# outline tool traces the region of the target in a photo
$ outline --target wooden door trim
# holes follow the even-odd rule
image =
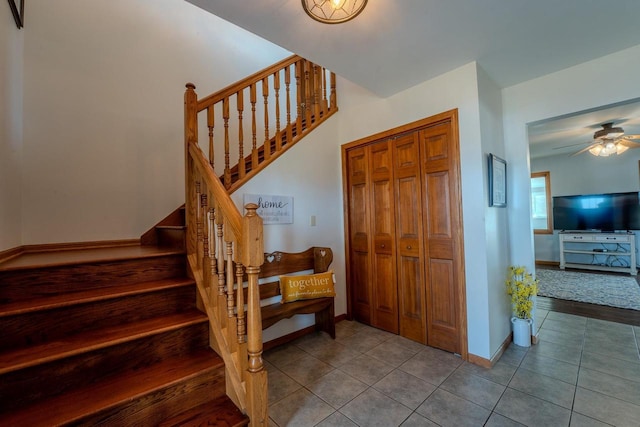
[[[469,360],[467,326],[466,287],[464,248],[464,234],[462,212],[461,174],[460,161],[459,128],[458,109],[454,109],[412,122],[368,136],[341,145],[343,177],[343,209],[345,245],[346,273],[347,281],[351,273],[350,244],[350,233],[348,217],[348,208],[349,204],[348,189],[347,151],[357,147],[368,145],[380,140],[392,138],[404,133],[416,131],[422,128],[436,125],[440,123],[450,121],[451,125],[451,136],[458,160],[454,165],[457,178],[454,183],[457,200],[456,206],[457,212],[454,226],[458,227],[461,232],[458,237],[455,256],[461,261],[456,267],[456,274],[459,279],[456,284],[459,297],[457,303],[457,314],[460,326],[459,343],[460,355],[463,360]],[[352,306],[352,298],[349,286],[347,282],[347,318],[353,319]]]
[[[353,141],[342,145],[342,150],[343,154],[350,149],[363,145],[370,144],[378,141],[379,140],[393,138],[400,135],[400,134],[412,132],[424,127],[436,125],[439,123],[451,120],[452,124],[455,123],[455,127],[456,141],[458,133],[457,129],[458,125],[458,109],[453,109],[448,111],[441,113],[387,130],[368,136]],[[345,165],[343,155],[343,166]]]

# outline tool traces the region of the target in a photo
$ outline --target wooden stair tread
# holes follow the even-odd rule
[[[0,305],[0,318],[15,315],[44,310],[66,307],[78,304],[100,301],[127,296],[191,285],[194,283],[192,279],[182,278],[172,278],[133,284],[89,289],[85,291],[65,293],[46,297],[41,297],[13,302]]]
[[[82,333],[67,337],[63,340],[53,341],[43,344],[21,348],[6,352],[0,353],[0,374],[10,372],[80,354],[145,337],[170,331],[194,324],[206,322],[207,318],[203,313],[197,310],[192,310],[187,312],[154,318],[133,323],[120,325]]]
[[[132,245],[128,246],[102,247],[96,248],[35,252],[28,252],[4,262],[0,263],[0,271],[10,271],[35,268],[42,268],[78,264],[82,264],[100,262],[109,262],[128,259],[136,259],[163,256],[177,254],[184,254],[185,251],[151,246]]]
[[[250,419],[238,409],[227,395],[218,398],[214,401],[205,403],[165,421],[159,424],[158,427],[198,426],[238,427],[248,425]]]
[[[219,369],[224,366],[222,359],[211,350],[204,349],[186,356],[172,358],[146,368],[94,384],[88,385],[53,398],[42,401],[6,415],[0,414],[0,424],[4,425],[45,426],[56,425],[80,420],[84,417],[99,411],[111,408],[157,390],[164,388],[194,376]]]

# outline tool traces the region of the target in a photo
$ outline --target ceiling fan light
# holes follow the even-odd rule
[[[588,150],[592,155],[596,156],[600,156],[600,154],[602,151],[604,147],[601,145],[596,145]]]
[[[622,144],[616,144],[616,154],[620,155],[621,154],[626,151],[629,147],[626,146]]]

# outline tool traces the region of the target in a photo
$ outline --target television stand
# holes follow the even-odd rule
[[[624,272],[636,276],[637,274],[635,244],[635,234],[631,232],[614,233],[588,232],[559,232],[560,248],[560,269],[571,268],[619,272]],[[569,253],[576,262],[566,262],[566,257]]]

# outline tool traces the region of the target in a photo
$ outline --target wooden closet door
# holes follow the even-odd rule
[[[421,188],[420,179],[419,131],[399,136],[394,143],[394,166],[397,257],[397,279],[400,335],[423,344],[427,344],[425,304],[424,257],[423,244]]]
[[[350,243],[350,276],[349,281],[351,302],[353,317],[357,320],[367,324],[371,324],[371,282],[369,276],[371,270],[370,255],[370,223],[369,219],[370,203],[369,180],[369,162],[368,149],[362,148],[357,148],[347,152],[348,205],[348,220]]]
[[[392,151],[390,141],[386,140],[374,144],[370,147],[371,193],[371,201],[372,265],[370,278],[372,285],[372,294],[373,300],[371,325],[398,334],[398,317],[396,275],[395,232]]]
[[[424,129],[420,132],[422,169],[424,232],[426,241],[425,252],[425,267],[427,286],[427,345],[457,353],[461,352],[460,344],[462,331],[460,314],[458,310],[459,300],[458,273],[463,265],[461,246],[462,222],[460,206],[459,173],[459,155],[457,143],[452,137],[451,123],[447,121]]]

